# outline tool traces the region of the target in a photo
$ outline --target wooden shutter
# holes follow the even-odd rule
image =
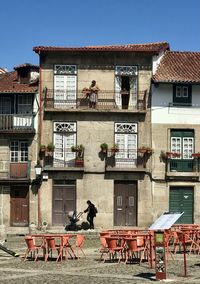
[[[121,110],[122,106],[122,102],[121,93],[120,94],[121,90],[121,78],[120,76],[116,76],[115,79],[115,98],[116,104]]]

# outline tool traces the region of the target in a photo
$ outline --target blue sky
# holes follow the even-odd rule
[[[38,45],[51,46],[72,46],[126,44],[135,43],[142,43],[166,41],[170,43],[171,50],[190,51],[200,51],[200,0],[95,0],[36,0],[32,1],[28,0],[8,0],[1,1],[0,12],[1,26],[0,63],[0,67],[6,68],[11,72],[14,66],[25,63],[39,64],[38,55],[32,51],[33,47]]]

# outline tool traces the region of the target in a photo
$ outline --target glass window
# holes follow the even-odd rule
[[[186,106],[191,105],[192,101],[192,86],[188,85],[181,85],[177,86],[174,86],[173,89],[173,104],[179,106]]]
[[[10,158],[11,162],[23,162],[28,161],[28,141],[24,141],[14,140],[16,141],[11,141],[10,148]]]
[[[19,95],[18,98],[18,113],[20,114],[24,113],[22,114],[31,114],[32,112],[32,96],[30,95]]]

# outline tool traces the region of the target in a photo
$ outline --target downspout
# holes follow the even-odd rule
[[[39,58],[40,74],[40,81],[39,79],[40,89],[39,87],[40,92],[39,97],[40,95],[39,106],[39,117],[40,115],[39,122],[39,145],[41,145],[42,135],[42,117],[43,119],[42,114],[42,76],[41,61],[40,52],[37,54],[39,54]],[[41,207],[40,203],[41,199],[40,194],[41,187],[41,183],[39,183],[38,188],[38,229],[40,229],[41,225],[41,218],[40,211]],[[38,156],[38,153],[37,154]]]

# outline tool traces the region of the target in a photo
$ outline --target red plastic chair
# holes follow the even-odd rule
[[[136,259],[140,259],[140,264],[143,258],[142,255],[143,252],[144,254],[145,247],[144,238],[139,236],[136,236],[132,238],[127,238],[125,239],[126,243],[127,250],[126,251],[126,258],[125,262],[126,264],[129,260],[131,262]]]
[[[100,240],[102,247],[100,249],[101,256],[100,257],[100,262],[103,258],[103,255],[106,254],[106,256],[109,252],[108,245],[106,241],[106,238],[105,237],[101,237],[100,235]]]
[[[70,237],[68,236],[63,236],[62,239],[63,250],[65,250],[65,259],[69,258],[68,257],[68,254],[71,258],[75,258],[76,256],[71,243],[69,241]]]
[[[113,261],[117,259],[118,259],[118,263],[120,262],[123,257],[124,247],[124,245],[121,245],[120,242],[119,238],[115,237],[107,237],[109,236],[105,237],[108,249],[108,253],[106,254],[104,258],[104,263],[106,259],[106,255],[109,255],[109,259]]]
[[[56,262],[60,259],[62,262],[63,250],[63,246],[61,241],[60,244],[56,244],[55,238],[51,237],[47,237],[46,239],[47,247],[47,252],[45,256],[45,261],[47,261],[49,257],[50,252],[51,254],[51,258],[54,250],[55,251],[58,253],[58,258],[57,256]]]
[[[41,250],[43,251],[43,255],[47,254],[46,253],[46,251],[43,240],[42,239],[42,243],[40,245],[36,245],[35,243],[35,239],[33,237],[29,236],[27,236],[26,238],[25,236],[25,241],[27,245],[27,249],[25,254],[24,261],[28,258],[29,254],[31,254],[31,258],[34,254],[35,257],[34,258],[35,262],[38,258],[40,250]]]
[[[80,258],[79,253],[80,250],[84,256],[85,258],[86,256],[82,248],[84,244],[85,240],[85,236],[80,234],[77,234],[76,239],[75,245],[72,245],[72,250],[75,252],[76,258]]]

